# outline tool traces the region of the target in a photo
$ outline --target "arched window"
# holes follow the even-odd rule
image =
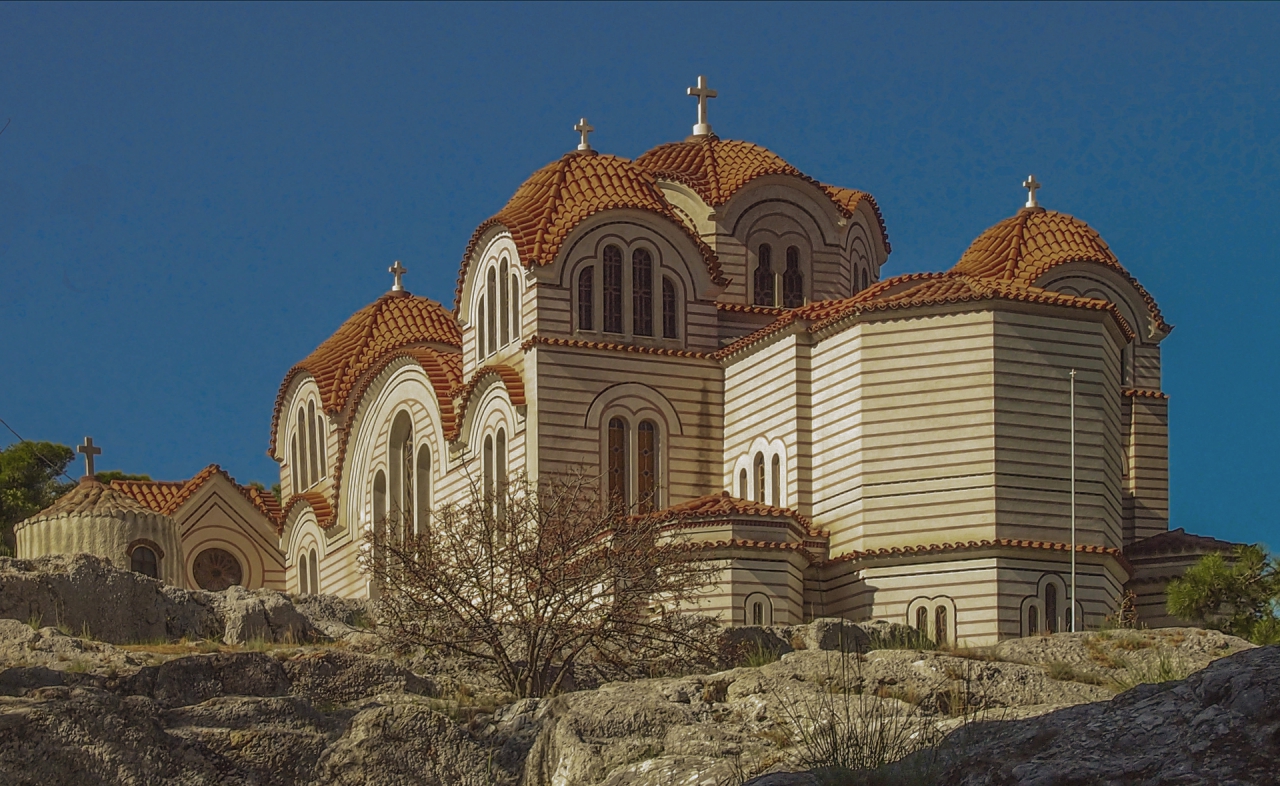
[[[928,636],[928,610],[926,606],[922,605],[917,608],[916,613],[915,628],[922,634]]]
[[[781,483],[780,479],[781,471],[781,467],[780,456],[776,454],[772,457],[771,474],[771,504],[775,507],[781,507]]]
[[[1048,583],[1044,589],[1045,627],[1048,633],[1058,633],[1058,596],[1056,584]]]
[[[309,575],[309,564],[307,552],[301,550],[297,557],[296,567],[297,571],[299,587],[299,594],[304,595],[310,594]]]
[[[658,445],[658,431],[655,422],[647,420],[640,422],[637,432],[637,513],[648,513],[657,509]]]
[[[318,482],[319,468],[318,452],[316,432],[316,422],[314,401],[309,401],[307,407],[308,410],[307,417],[310,475],[310,484],[313,485]]]
[[[494,478],[494,445],[492,435],[486,435],[483,443],[482,490],[486,506],[492,506],[495,497]]]
[[[429,446],[423,444],[418,450],[416,466],[416,524],[415,533],[420,536],[426,535],[429,528],[431,505],[431,454]]]
[[[594,293],[594,267],[587,267],[580,271],[578,281],[578,326],[579,330],[587,331],[594,330],[593,317]]]
[[[603,332],[619,334],[623,332],[623,266],[622,251],[616,246],[610,245],[605,247],[603,255]]]
[[[486,312],[486,300],[483,295],[479,298],[478,305],[478,317],[476,321],[477,331],[477,362],[481,361],[486,355],[487,340],[485,327],[487,319]]]
[[[758,251],[757,265],[754,277],[754,305],[775,306],[774,287],[774,281],[775,277],[771,265],[771,247],[767,244],[762,244]]]
[[[627,439],[627,422],[619,417],[615,417],[609,420],[607,449],[608,453],[608,491],[610,503],[616,505],[627,505],[629,501],[627,455],[628,450]]]
[[[752,605],[752,620],[751,624],[755,626],[762,626],[764,623],[764,604],[760,601],[754,601]]]
[[[319,472],[319,477],[324,479],[327,475],[326,434],[323,413],[322,409],[318,411],[316,418],[316,428],[318,440],[318,452],[320,465]]]
[[[935,610],[935,632],[936,630],[935,643],[939,646],[943,646],[947,644],[948,640],[948,614],[946,606],[939,604]]]
[[[521,298],[518,280],[517,276],[513,273],[510,277],[511,287],[512,309],[511,320],[512,318],[512,335],[514,339],[519,339],[521,335]]]
[[[318,556],[317,551],[313,548],[310,552],[309,560],[310,588],[312,594],[320,594],[320,586],[318,564]]]
[[[508,467],[507,440],[505,429],[499,428],[496,433],[495,478],[496,515],[499,527],[505,529],[506,501],[508,485]]]
[[[744,500],[749,498],[748,489],[748,474],[745,468],[739,472],[739,485],[738,494],[739,498]]]
[[[289,465],[291,473],[291,483],[293,493],[297,493],[303,489],[303,481],[300,475],[300,468],[298,464],[299,452],[298,434],[296,431],[293,435],[289,457]]]
[[[868,271],[864,268],[861,273],[861,288],[864,290],[869,287],[869,282]]]
[[[639,336],[653,336],[653,267],[651,254],[645,249],[639,248],[633,252],[632,260],[633,286],[632,290],[633,302],[633,333]]]
[[[798,247],[792,246],[787,248],[786,255],[786,266],[783,276],[783,306],[789,308],[796,308],[804,305],[803,274],[800,268],[800,253]]]
[[[668,278],[664,278],[662,293],[662,311],[663,337],[671,339],[679,338],[678,309],[678,301],[676,288],[674,282]]]
[[[298,467],[298,483],[301,490],[310,486],[307,456],[308,452],[306,423],[304,409],[300,406],[297,412],[296,425],[299,442]]]
[[[505,347],[510,341],[511,336],[510,325],[510,291],[508,269],[508,262],[504,257],[500,264],[500,300],[501,304],[500,325],[500,345]]]
[[[1027,617],[1026,622],[1027,636],[1034,636],[1038,634],[1038,608],[1033,604],[1027,606]]]
[[[385,475],[380,469],[375,476],[373,484],[373,518],[379,534],[384,534],[386,530],[387,506],[387,488]]]
[[[133,549],[130,558],[132,571],[155,579],[160,579],[159,566],[159,559],[155,551],[146,546],[138,546]]]
[[[766,474],[764,454],[761,452],[756,454],[754,462],[755,478],[755,493],[754,497],[755,501],[761,503],[765,502]]]
[[[488,272],[487,283],[487,295],[490,306],[487,315],[486,331],[488,336],[487,354],[494,354],[497,349],[497,313],[499,306],[496,277],[496,271],[491,267]]]
[[[392,424],[389,447],[390,513],[389,520],[391,537],[405,540],[413,531],[414,492],[413,445],[412,421],[408,411],[401,410],[395,417]]]

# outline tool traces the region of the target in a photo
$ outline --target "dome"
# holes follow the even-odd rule
[[[78,485],[48,508],[16,525],[15,530],[19,558],[28,559],[51,554],[89,553],[108,559],[118,567],[127,570],[133,568],[133,553],[139,546],[148,549],[153,557],[154,576],[176,586],[184,585],[181,542],[175,522],[170,517],[149,509],[127,494],[102,484],[91,476],[85,476]]]
[[[805,177],[800,171],[776,154],[756,144],[731,140],[722,140],[714,135],[692,137],[685,141],[661,145],[636,158],[636,165],[644,168],[664,179],[684,184],[695,191],[709,207],[715,207],[725,204],[745,185],[758,177],[775,174]]]
[[[1124,272],[1122,267],[1101,236],[1084,222],[1069,215],[1036,207],[1021,209],[1018,213],[983,232],[966,250],[951,271],[983,279],[1008,281],[1032,285],[1053,267],[1072,262],[1093,262]]]
[[[469,262],[485,233],[492,227],[501,226],[510,232],[521,261],[526,267],[551,264],[571,232],[586,219],[604,210],[629,208],[650,212],[667,218],[680,228],[702,252],[712,270],[713,279],[719,275],[719,265],[714,253],[701,239],[688,230],[662,194],[652,173],[624,158],[586,151],[570,153],[538,170],[519,187],[503,209],[476,229],[463,257],[455,305],[459,305]]]
[[[435,354],[455,354],[461,351],[461,332],[452,313],[435,301],[403,292],[390,292],[358,311],[342,324],[337,331],[286,374],[277,398],[272,430],[273,442],[281,408],[290,384],[297,374],[304,371],[312,375],[320,389],[322,405],[327,412],[335,412],[343,409],[357,383],[385,356],[397,350],[425,344],[445,345]]]

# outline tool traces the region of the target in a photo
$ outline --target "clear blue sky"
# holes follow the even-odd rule
[[[689,134],[695,107],[683,90],[701,72],[719,92],[709,116],[720,136],[760,142],[820,180],[872,191],[883,210],[894,249],[885,275],[948,268],[979,232],[1018,209],[1027,172],[1042,180],[1041,203],[1089,221],[1157,299],[1176,329],[1164,343],[1165,390],[1171,394],[1173,527],[1276,546],[1277,457],[1277,220],[1272,209],[1280,181],[1280,5],[729,5],[221,5],[0,5],[0,124],[12,117],[0,145],[0,415],[26,437],[73,443],[89,433],[106,449],[99,465],[179,480],[216,461],[242,481],[274,482],[276,465],[265,456],[274,395],[284,373],[356,310],[388,289],[387,265],[403,259],[412,291],[451,303],[457,265],[473,227],[499,209],[524,177],[576,144],[571,127],[583,114],[596,126],[596,149],[629,157]]]

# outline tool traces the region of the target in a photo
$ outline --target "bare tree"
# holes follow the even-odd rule
[[[379,617],[384,636],[397,645],[423,646],[489,662],[505,687],[520,697],[556,694],[575,666],[593,669],[604,678],[651,673],[655,665],[674,660],[706,664],[714,658],[719,622],[694,612],[714,579],[716,568],[702,549],[663,532],[660,516],[629,516],[620,504],[606,504],[598,494],[599,479],[578,471],[539,483],[537,488],[522,478],[491,494],[474,486],[465,503],[442,506],[431,514],[429,527],[399,526],[402,516],[393,513],[371,532],[366,566],[379,589]]]

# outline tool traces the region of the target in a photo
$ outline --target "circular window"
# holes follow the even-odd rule
[[[210,591],[223,591],[231,586],[241,584],[243,576],[241,565],[231,553],[216,547],[200,552],[195,559],[193,566],[194,579],[200,588]]]

